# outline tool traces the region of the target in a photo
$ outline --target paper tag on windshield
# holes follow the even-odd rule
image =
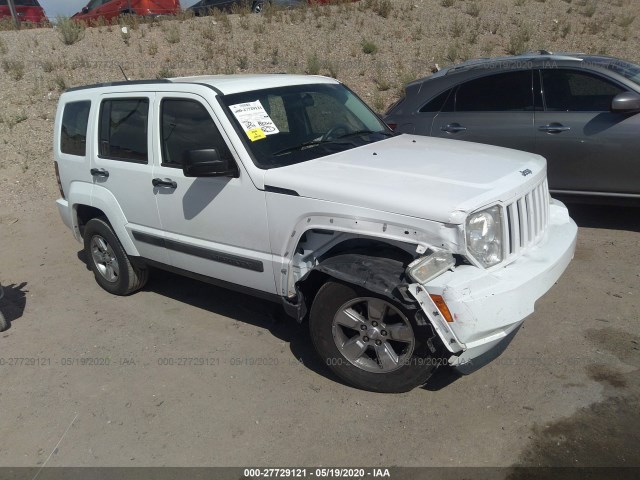
[[[257,101],[233,105],[229,107],[231,111],[241,125],[250,140],[254,141],[266,138],[267,135],[272,135],[280,132],[258,99]]]
[[[266,138],[266,136],[264,132],[261,128],[257,128],[250,130],[246,131],[246,133],[249,138],[252,142]]]

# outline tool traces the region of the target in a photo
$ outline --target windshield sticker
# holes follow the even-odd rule
[[[229,107],[231,111],[241,125],[250,140],[253,141],[264,139],[267,135],[271,135],[279,133],[279,131],[275,124],[266,111],[259,100],[256,101],[233,105]]]

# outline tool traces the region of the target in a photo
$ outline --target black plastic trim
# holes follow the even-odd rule
[[[134,238],[139,241],[145,243],[166,248],[175,251],[229,265],[257,272],[264,272],[264,264],[260,261],[251,259],[191,245],[149,234],[136,231],[132,232]]]
[[[159,84],[174,83],[167,79],[158,79],[156,80],[136,80],[126,81],[108,82],[67,88],[64,93],[98,88],[107,87],[121,86],[136,85],[146,85]]]
[[[224,96],[224,93],[216,87],[212,85],[204,83],[197,82],[193,82],[193,84],[203,86],[209,88],[215,92],[218,96]],[[183,83],[181,82],[175,82],[178,83]]]
[[[288,189],[273,186],[267,185],[265,185],[264,190],[267,192],[286,195],[295,196],[300,196],[296,191]]]

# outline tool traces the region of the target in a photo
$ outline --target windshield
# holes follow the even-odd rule
[[[587,57],[585,60],[603,68],[610,70],[622,76],[640,86],[640,66],[620,59],[601,57]]]
[[[228,115],[245,141],[257,166],[263,170],[302,162],[379,141],[393,134],[383,122],[350,90],[339,84],[313,84],[309,85],[290,86],[240,93],[222,97],[222,103],[226,106]]]

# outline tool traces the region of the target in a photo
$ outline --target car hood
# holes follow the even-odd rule
[[[448,223],[460,224],[469,212],[497,201],[507,201],[528,191],[546,176],[546,160],[540,156],[515,150],[467,142],[410,135],[401,135],[395,137],[310,161],[269,170],[265,174],[265,186],[295,191],[301,196]]]

